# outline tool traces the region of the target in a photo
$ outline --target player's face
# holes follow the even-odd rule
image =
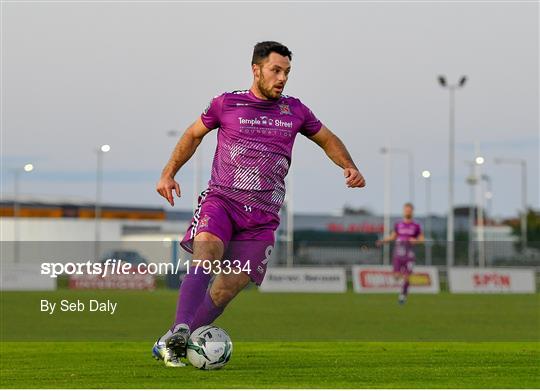
[[[403,214],[404,218],[409,219],[411,219],[413,216],[413,211],[414,211],[412,207],[407,205],[403,207]]]
[[[276,53],[272,53],[259,65],[257,64],[253,65],[253,69],[255,81],[260,92],[268,99],[278,99],[281,95],[284,89],[291,68],[289,58]]]

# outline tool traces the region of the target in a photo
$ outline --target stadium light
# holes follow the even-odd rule
[[[454,265],[454,183],[455,175],[454,171],[455,149],[455,90],[464,87],[467,80],[467,76],[462,76],[457,84],[448,84],[445,76],[442,75],[437,78],[442,88],[448,89],[449,93],[449,144],[448,151],[449,149],[448,200],[447,233],[447,244],[446,259],[447,269]]]
[[[484,164],[485,160],[482,156],[479,156],[475,158],[475,163],[478,165],[480,165]]]
[[[521,168],[521,201],[522,203],[520,220],[521,240],[523,248],[525,249],[527,245],[527,182],[527,161],[524,159],[519,159],[505,158],[499,157],[494,159],[496,164],[504,164],[519,165]]]
[[[438,77],[439,84],[443,87],[446,87],[447,83],[446,85],[446,80],[445,76],[442,76],[442,75]]]
[[[25,164],[24,168],[23,168],[25,172],[29,172],[33,171],[34,167],[33,164],[29,163],[27,164]]]
[[[426,178],[430,178],[431,174],[430,171],[426,170],[425,170],[423,171],[422,172],[422,177],[428,179]]]

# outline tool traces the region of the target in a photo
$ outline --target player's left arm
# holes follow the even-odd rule
[[[360,188],[365,187],[366,183],[364,178],[356,166],[343,142],[332,132],[327,127],[323,125],[319,131],[309,138],[321,147],[332,161],[344,170],[344,175],[346,179],[346,183],[347,187],[356,188]]]

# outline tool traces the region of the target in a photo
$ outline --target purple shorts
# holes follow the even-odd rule
[[[278,228],[280,220],[278,215],[245,205],[208,189],[201,193],[196,211],[189,227],[180,244],[187,251],[193,254],[193,242],[196,235],[202,232],[208,232],[220,238],[226,248],[223,260],[234,261],[233,269],[237,265],[248,274],[252,281],[260,285],[264,278],[267,266],[275,241],[274,232]]]
[[[415,259],[414,258],[404,257],[394,257],[393,260],[393,272],[408,275],[412,274]]]

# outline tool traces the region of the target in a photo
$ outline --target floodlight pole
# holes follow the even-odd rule
[[[521,241],[524,250],[527,246],[527,204],[527,161],[523,159],[499,158],[495,158],[495,164],[509,164],[520,165],[521,171],[521,212],[520,221]]]
[[[414,162],[414,158],[413,153],[409,150],[406,151],[406,152],[408,156],[409,174],[409,202],[411,202],[414,206],[415,202],[415,189]]]
[[[439,76],[438,80],[440,85],[444,88],[447,88],[449,92],[449,142],[448,146],[449,158],[448,185],[448,205],[447,228],[447,240],[446,263],[448,269],[454,265],[455,258],[454,249],[454,186],[455,172],[454,168],[455,152],[455,90],[464,86],[467,80],[467,76],[462,76],[457,84],[448,85],[445,76]]]
[[[19,201],[20,181],[20,172],[29,172],[33,171],[34,167],[30,162],[24,166],[22,170],[20,168],[16,168],[12,170],[14,177],[14,186],[13,209],[13,230],[14,258],[14,262],[17,263],[20,261],[20,205]]]
[[[109,151],[110,147],[107,143],[97,148],[96,183],[96,194],[94,215],[95,221],[94,244],[94,261],[98,262],[100,253],[101,230],[102,200],[103,174],[103,155]]]
[[[476,153],[475,164],[476,189],[477,207],[477,218],[478,252],[478,261],[479,267],[483,268],[486,266],[485,247],[485,240],[484,217],[484,193],[482,180],[481,167],[485,160],[480,156],[479,146],[477,142],[475,148]]]
[[[381,148],[380,152],[385,156],[385,164],[384,187],[384,218],[383,222],[384,226],[383,233],[383,238],[388,236],[390,233],[390,225],[391,203],[391,177],[392,173],[391,168],[391,154],[389,148]],[[390,258],[390,247],[389,243],[383,243],[383,264],[388,266]]]
[[[523,248],[526,249],[527,245],[527,212],[528,214],[527,207],[527,162],[523,159],[521,162],[521,172],[522,176],[521,180],[522,190],[521,188],[522,202],[521,229],[521,234],[522,238]]]
[[[14,179],[14,196],[13,215],[14,219],[13,222],[14,236],[13,240],[14,248],[14,262],[17,263],[20,261],[20,249],[19,244],[20,236],[19,217],[20,213],[19,194],[19,188],[20,174],[18,169],[13,169]]]
[[[468,255],[468,261],[469,267],[473,267],[475,263],[474,250],[474,241],[473,241],[475,221],[475,187],[477,180],[475,173],[475,163],[472,161],[466,161],[464,162],[470,166],[470,173],[467,179],[467,183],[470,187],[469,194],[469,211],[468,222],[469,226]]]
[[[425,238],[426,260],[426,265],[431,266],[432,262],[432,247],[431,206],[431,174],[428,170],[424,170],[422,175],[425,180],[425,199],[426,209],[425,232]]]

